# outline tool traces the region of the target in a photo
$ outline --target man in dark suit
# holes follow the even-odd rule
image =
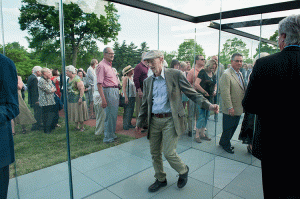
[[[9,59],[1,54],[0,55],[0,198],[7,198],[7,193],[9,181],[9,164],[13,163],[15,159],[14,154],[14,146],[12,134],[11,120],[15,118],[19,114],[18,93],[17,85],[18,81],[16,68],[13,62]]]
[[[42,130],[41,126],[42,120],[41,115],[41,108],[39,105],[38,100],[39,96],[38,91],[38,81],[37,77],[40,77],[41,75],[41,69],[43,69],[39,66],[35,66],[32,70],[32,74],[28,77],[27,85],[28,89],[28,103],[34,110],[34,116],[37,122],[36,123],[32,125],[32,131],[37,130]]]
[[[188,176],[189,169],[187,165],[185,165],[176,152],[176,148],[179,136],[186,130],[186,115],[182,104],[181,91],[188,97],[203,108],[217,112],[218,112],[218,105],[213,105],[201,94],[195,91],[184,76],[181,71],[173,69],[163,68],[163,55],[159,50],[154,50],[147,53],[144,58],[153,72],[154,74],[146,79],[144,82],[142,104],[138,118],[136,130],[139,132],[144,121],[148,121],[148,137],[150,144],[150,150],[152,157],[156,181],[148,188],[149,192],[155,192],[167,185],[166,174],[163,169],[162,152],[171,166],[179,173],[179,178],[177,184],[178,188],[182,188],[186,185]]]
[[[266,198],[299,198],[300,195],[298,183],[294,183],[300,178],[300,172],[298,164],[299,141],[296,137],[299,131],[299,117],[294,114],[299,114],[300,110],[300,106],[292,100],[294,95],[300,84],[300,15],[292,15],[279,22],[279,37],[278,42],[281,52],[265,57],[261,58],[257,60],[253,69],[245,96],[243,100],[243,106],[245,111],[257,115],[253,145],[252,154],[256,157],[261,160],[264,196]]]

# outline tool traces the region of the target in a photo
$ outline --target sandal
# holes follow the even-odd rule
[[[25,134],[26,134],[27,130],[26,132],[26,129],[22,129],[22,133]]]
[[[200,139],[204,140],[211,141],[211,138],[207,137],[207,135],[203,136],[204,137],[200,136]]]
[[[80,131],[82,129],[75,127],[74,130],[76,131]]]
[[[84,127],[79,130],[80,132],[84,132],[86,129]]]

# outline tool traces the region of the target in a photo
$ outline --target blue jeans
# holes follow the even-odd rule
[[[210,115],[210,111],[205,109],[200,108],[197,104],[197,111],[199,111],[199,116],[196,123],[196,128],[198,129],[205,128],[207,124],[208,119]]]

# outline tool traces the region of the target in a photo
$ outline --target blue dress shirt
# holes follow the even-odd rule
[[[160,76],[156,77],[153,73],[152,77],[153,79],[153,93],[152,97],[153,102],[152,109],[152,113],[154,114],[171,113],[171,109],[169,100],[168,96],[168,92],[165,77],[164,72],[164,68],[163,68]]]

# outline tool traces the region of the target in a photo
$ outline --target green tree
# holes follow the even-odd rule
[[[231,56],[235,53],[241,53],[243,56],[245,61],[246,59],[247,61],[249,54],[249,49],[246,48],[246,42],[245,44],[242,40],[235,37],[233,39],[229,39],[223,44],[223,48],[220,54],[220,63],[222,63],[225,67],[229,64],[231,63]]]
[[[176,58],[177,60],[177,52],[175,51],[168,52],[162,51],[164,55],[164,60],[166,60],[166,63],[167,61],[169,68],[170,66],[170,65],[173,59]]]
[[[79,49],[83,45],[89,45],[89,42],[93,42],[93,40],[97,40],[103,42],[106,44],[112,40],[115,40],[121,28],[118,22],[119,16],[116,14],[117,10],[113,4],[109,3],[105,6],[106,16],[101,15],[99,19],[95,13],[84,13],[77,4],[71,3],[69,4],[64,4],[64,23],[66,47],[66,53],[70,55],[73,65],[76,66]],[[59,12],[52,6],[48,6],[39,4],[34,0],[22,0],[21,14],[19,18],[19,23],[22,30],[27,30],[31,37],[29,38],[30,48],[34,48],[37,52],[40,50],[45,42],[49,42],[53,45],[57,45],[60,41],[55,38],[59,38],[60,34],[59,25]]]
[[[190,63],[194,63],[194,56],[196,55],[200,55],[200,54],[204,56],[205,57],[204,51],[201,45],[197,44],[194,39],[185,40],[185,41],[179,45],[178,52],[178,60],[181,61],[190,61]]]
[[[275,53],[280,52],[280,49],[276,46],[263,42],[261,42],[261,45],[260,52],[266,52],[270,54],[274,54]],[[277,42],[278,32],[278,30],[276,30],[272,36],[270,36],[269,40]],[[253,57],[255,58],[259,53],[259,45],[256,49],[256,53]]]
[[[12,60],[15,64],[19,75],[22,77],[23,81],[32,73],[32,68],[37,65],[44,67],[46,65],[43,65],[41,61],[37,59],[31,58],[30,53],[27,52],[25,48],[26,47],[21,46],[18,42],[14,42],[12,43],[8,43],[5,47],[6,56]],[[3,47],[1,46],[0,46],[1,49]]]
[[[142,53],[148,51],[149,47],[148,47],[146,42],[141,43],[140,48],[137,46],[132,42],[128,45],[127,46],[125,39],[122,44],[121,46],[120,43],[116,42],[115,43],[113,47],[114,53],[115,51],[115,56],[113,62],[113,67],[115,67],[120,74],[123,69],[124,68],[129,65],[130,65],[133,67],[141,61],[141,57]]]

